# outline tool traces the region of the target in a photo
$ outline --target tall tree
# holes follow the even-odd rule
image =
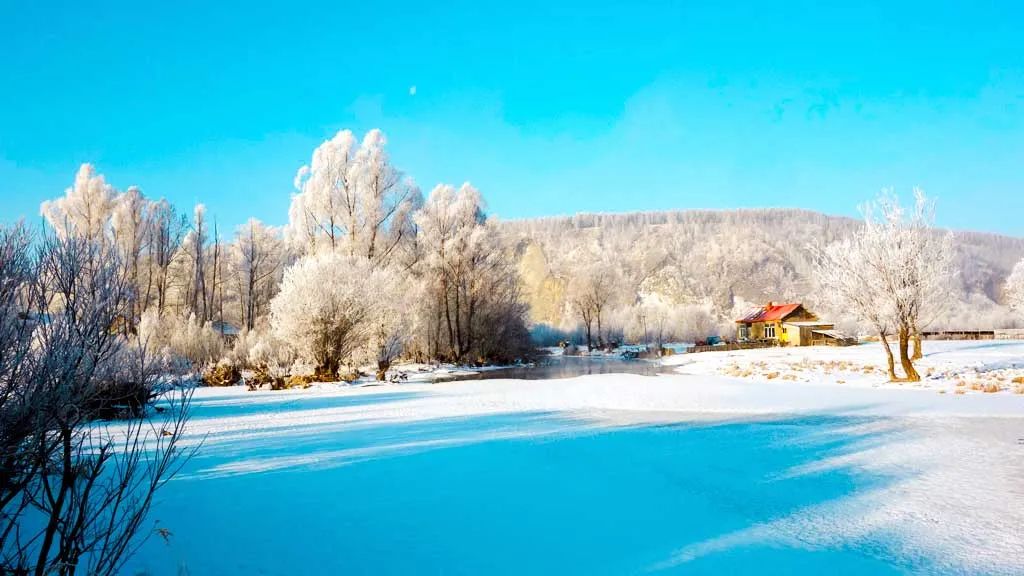
[[[519,300],[518,275],[500,239],[495,223],[485,217],[480,192],[467,183],[456,189],[448,185],[440,185],[435,188],[415,218],[419,231],[417,239],[423,256],[416,273],[428,287],[426,291],[434,301],[428,306],[434,315],[433,328],[434,349],[446,348],[446,358],[456,361],[476,360],[490,352],[483,337],[486,329],[499,334],[523,323],[521,304]]]
[[[370,130],[356,149],[354,134],[344,129],[314,151],[311,165],[301,167],[295,178],[297,193],[293,196],[285,235],[291,245],[302,254],[323,250],[339,250],[351,257],[360,256],[382,264],[387,264],[401,243],[408,239],[412,225],[412,213],[422,202],[421,194],[416,184],[392,165],[386,152],[386,139],[380,130]]]
[[[82,164],[77,173],[72,187],[66,189],[64,196],[54,200],[42,202],[41,213],[58,236],[65,239],[72,237],[86,238],[105,242],[111,240],[110,222],[119,192],[107,183],[103,175],[97,174],[93,164]]]
[[[864,206],[865,224],[851,239],[837,243],[818,253],[818,276],[826,294],[836,299],[839,306],[850,310],[874,326],[886,349],[890,378],[896,380],[891,351],[886,338],[890,330],[895,330],[897,336],[899,359],[906,381],[919,381],[920,377],[913,363],[915,356],[920,356],[919,330],[925,323],[930,311],[939,307],[945,295],[951,272],[951,239],[932,230],[934,207],[921,190],[915,190],[915,203],[909,214],[900,204],[897,198],[885,190],[877,200]],[[912,342],[917,342],[914,355],[910,349]]]
[[[282,242],[278,230],[267,226],[255,219],[251,219],[236,230],[234,242],[231,247],[232,267],[234,278],[233,282],[239,306],[239,316],[243,329],[252,330],[256,327],[258,317],[266,313],[266,306],[274,295],[284,256]]]

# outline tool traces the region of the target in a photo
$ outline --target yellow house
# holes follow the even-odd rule
[[[764,306],[757,309],[737,321],[737,340],[742,341],[766,341],[775,342],[781,345],[804,346],[820,343],[839,337],[834,330],[834,324],[823,322],[813,313],[808,310],[800,303],[777,304],[769,302]]]

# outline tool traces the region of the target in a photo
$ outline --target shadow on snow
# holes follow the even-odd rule
[[[717,424],[610,427],[553,414],[535,413],[412,422],[294,428],[250,442],[205,448],[155,504],[152,517],[174,534],[168,542],[152,538],[130,568],[155,574],[412,574],[585,574],[770,572],[893,573],[888,564],[855,550],[820,550],[754,543],[678,565],[663,564],[681,548],[883,485],[888,479],[841,468],[791,473],[884,439],[885,427],[870,419],[853,416],[820,416]],[[313,408],[332,406],[342,398],[313,399]],[[384,394],[357,399],[378,402],[400,399]]]

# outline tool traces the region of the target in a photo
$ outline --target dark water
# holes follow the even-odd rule
[[[672,372],[671,368],[667,368],[654,361],[644,360],[627,360],[611,357],[553,356],[541,359],[532,366],[513,367],[470,374],[437,375],[432,382],[443,382],[465,380],[510,379],[538,380],[567,378],[595,374],[635,374],[649,376]]]

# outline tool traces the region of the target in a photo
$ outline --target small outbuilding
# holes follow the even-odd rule
[[[756,309],[737,321],[737,339],[742,342],[747,341],[773,342],[779,345],[794,346],[807,346],[819,344],[830,344],[827,340],[841,338],[834,330],[834,324],[822,321],[817,315],[807,309],[800,303],[790,303],[778,304],[769,302],[764,306]]]

